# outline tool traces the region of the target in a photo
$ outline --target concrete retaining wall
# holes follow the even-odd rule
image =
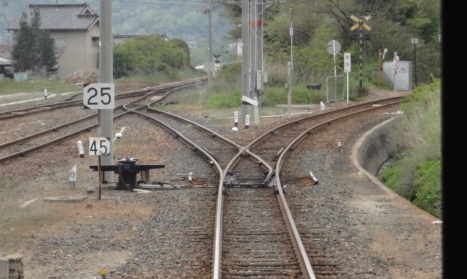
[[[365,134],[357,145],[355,156],[355,158],[359,165],[369,173],[375,176],[382,165],[382,164],[388,160],[390,152],[392,152],[391,148],[388,144],[388,137],[389,131],[399,124],[402,118],[403,117],[394,117],[373,128],[373,129]]]
[[[404,204],[409,208],[412,208],[428,218],[432,221],[439,221],[439,219],[417,207],[391,190],[376,178],[375,175],[383,163],[389,158],[388,154],[392,151],[390,145],[387,143],[389,131],[395,128],[403,118],[401,116],[397,116],[378,125],[363,135],[354,146],[352,150],[351,160],[359,171],[359,174],[364,175],[370,179],[374,184],[394,199]]]
[[[22,261],[22,255],[16,254],[12,255],[8,255],[1,257],[0,258],[0,279],[24,279],[24,269]]]

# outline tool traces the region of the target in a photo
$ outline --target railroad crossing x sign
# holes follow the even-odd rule
[[[350,18],[357,23],[351,27],[350,30],[352,31],[358,28],[361,23],[362,25],[362,27],[369,31],[371,31],[371,27],[364,22],[367,21],[372,18],[371,17],[370,15],[366,16],[365,16],[361,18],[360,19],[353,15],[351,15]]]

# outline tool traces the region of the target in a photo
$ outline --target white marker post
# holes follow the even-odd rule
[[[47,89],[44,89],[44,98],[46,101],[47,98],[48,93],[47,95]]]
[[[349,53],[344,53],[344,71],[346,74],[347,79],[346,82],[347,104],[349,101],[349,74],[351,71],[351,54]]]
[[[238,117],[239,119],[238,111],[235,111],[234,114],[234,128],[233,126],[232,131],[238,131]]]
[[[253,99],[246,96],[243,96],[242,99],[242,104],[249,104],[254,106],[255,108],[254,112],[255,112],[255,122],[256,124],[259,120],[258,121],[259,116],[257,116],[258,114],[258,102],[256,97]],[[245,128],[249,128],[250,115],[249,117],[248,113],[245,117]],[[248,124],[247,122],[248,120]]]
[[[258,126],[259,124],[259,116],[258,105],[255,105],[254,108],[255,122],[255,126]],[[258,102],[257,97],[254,97],[255,102],[258,104]]]
[[[394,91],[397,92],[397,85],[398,73],[399,71],[398,67],[399,55],[398,57],[397,52],[394,52],[393,63],[394,61]]]
[[[77,144],[79,156],[80,158],[84,158],[84,150],[82,141],[77,141]]]
[[[72,169],[70,169],[69,174],[69,186],[71,189],[75,189],[76,178],[77,172],[77,166],[76,163]]]

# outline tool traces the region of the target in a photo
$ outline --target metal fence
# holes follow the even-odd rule
[[[340,100],[344,100],[345,96],[345,87],[344,76],[327,76],[326,79],[326,98],[327,102],[334,102]]]

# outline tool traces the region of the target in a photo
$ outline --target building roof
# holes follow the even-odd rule
[[[99,19],[99,16],[92,10],[88,4],[84,3],[85,4],[31,4],[24,9],[20,14],[13,19],[7,28],[7,30],[19,30],[20,26],[20,21],[24,12],[28,17],[28,21],[30,21],[32,12],[37,8],[39,10],[41,18],[41,29],[53,31],[68,30],[87,30],[93,26]]]
[[[5,59],[7,58],[0,57],[0,66],[10,66],[12,65],[12,61],[9,59]]]

